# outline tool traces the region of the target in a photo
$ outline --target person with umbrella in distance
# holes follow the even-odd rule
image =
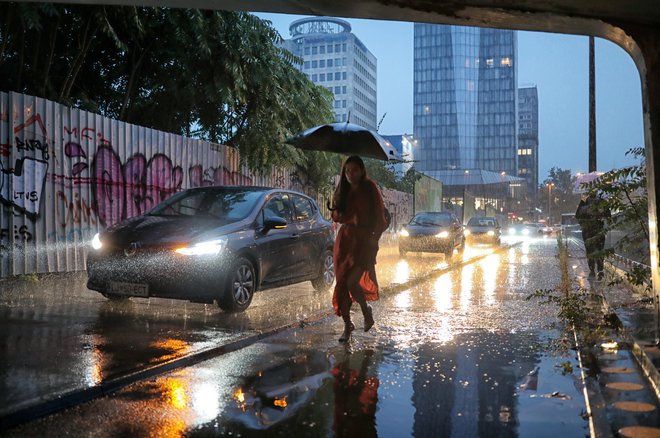
[[[333,196],[333,204],[331,208],[332,220],[341,224],[335,243],[333,252],[336,277],[336,284],[332,300],[335,313],[344,320],[344,330],[338,342],[348,342],[355,327],[351,320],[350,311],[353,300],[359,304],[364,318],[364,332],[368,331],[374,324],[372,309],[366,302],[378,299],[378,286],[375,269],[379,238],[387,227],[382,196],[376,184],[368,177],[363,160],[358,156],[353,155],[346,159],[341,170],[340,179]]]
[[[610,211],[605,204],[605,201],[594,193],[584,194],[581,197],[575,216],[580,225],[586,252],[589,269],[590,270],[589,277],[593,277],[597,275],[598,279],[603,279],[605,235],[605,220],[610,217]]]

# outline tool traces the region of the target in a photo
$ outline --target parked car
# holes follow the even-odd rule
[[[399,252],[401,256],[405,256],[409,251],[424,252],[444,253],[447,259],[453,255],[454,248],[460,252],[464,249],[465,243],[462,225],[454,214],[450,212],[420,212],[415,215],[408,224],[403,227],[399,233]]]
[[[479,243],[494,244],[499,245],[501,241],[501,228],[498,221],[495,217],[475,216],[468,221],[465,230],[465,236],[468,244]]]
[[[218,186],[189,189],[178,193],[159,204],[145,215],[129,219],[95,236],[87,260],[88,288],[100,292],[108,298],[143,297],[163,297],[206,303],[216,302],[225,311],[242,311],[248,308],[256,291],[307,281],[320,291],[329,289],[335,278],[332,250],[334,242],[331,224],[323,218],[315,201],[303,194],[292,191],[262,187],[232,186]]]

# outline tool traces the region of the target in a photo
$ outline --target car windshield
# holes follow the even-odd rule
[[[414,225],[440,226],[446,226],[450,225],[451,221],[451,216],[444,214],[423,213],[415,215],[409,224]]]
[[[162,216],[200,216],[220,219],[227,222],[234,222],[246,218],[254,208],[256,203],[263,196],[263,191],[253,190],[241,190],[234,188],[212,188],[214,189],[190,190],[181,192],[164,201],[149,212],[149,215]]]
[[[495,222],[493,219],[485,218],[476,218],[474,217],[469,220],[468,225],[468,226],[487,227],[495,227]]]

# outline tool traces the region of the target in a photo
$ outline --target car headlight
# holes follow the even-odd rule
[[[464,235],[466,236],[470,234],[470,230],[466,229],[465,231],[464,229]]]
[[[435,237],[442,238],[447,238],[449,235],[448,231],[442,231],[435,235]]]
[[[487,233],[488,236],[494,236],[495,234],[496,233],[492,230],[489,230]]]
[[[102,248],[102,243],[100,239],[100,235],[101,234],[97,233],[93,236],[91,243],[93,249],[98,250]]]
[[[404,228],[402,228],[399,233],[402,237],[407,237],[409,236],[409,232]]]
[[[528,229],[524,229],[522,232],[523,235],[529,235],[529,233],[530,233]]]
[[[516,229],[514,228],[509,228],[508,231],[509,234],[516,234]]]
[[[195,255],[217,255],[223,248],[226,241],[222,239],[215,240],[198,243],[192,246],[178,248],[174,250],[177,253],[190,256]]]

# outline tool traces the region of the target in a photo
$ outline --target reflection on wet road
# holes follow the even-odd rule
[[[374,304],[376,326],[367,334],[362,333],[362,317],[355,313],[356,331],[348,346],[336,343],[342,327],[338,318],[270,337],[243,349],[149,381],[134,384],[109,397],[76,408],[75,413],[64,412],[15,430],[16,436],[35,435],[45,427],[62,432],[82,430],[107,436],[120,434],[170,436],[342,436],[489,437],[516,436],[581,437],[588,433],[588,424],[580,415],[584,406],[576,374],[563,375],[557,362],[575,360],[549,356],[541,346],[558,335],[546,327],[554,318],[554,310],[525,299],[534,289],[554,287],[558,280],[555,241],[541,239],[498,252],[404,290],[382,296],[380,302]],[[393,283],[401,283],[418,275],[421,266],[434,259],[423,254],[390,263],[379,261],[379,270],[387,269]]]

